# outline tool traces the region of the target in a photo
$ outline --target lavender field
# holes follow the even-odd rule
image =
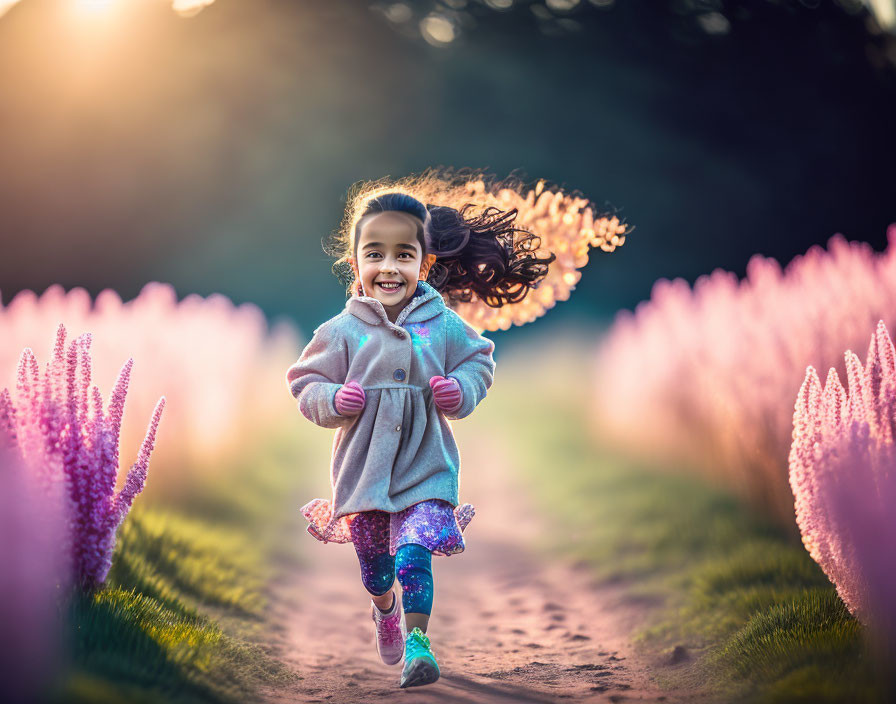
[[[838,239],[785,267],[757,258],[744,282],[718,272],[693,288],[660,282],[652,299],[604,331],[575,329],[509,352],[475,421],[456,426],[467,460],[462,471],[481,511],[503,516],[470,531],[471,578],[502,569],[500,556],[477,564],[476,550],[521,551],[547,569],[592,574],[579,615],[586,633],[615,603],[613,628],[600,634],[628,664],[620,677],[586,687],[581,677],[534,675],[528,660],[492,685],[485,670],[444,684],[493,702],[513,691],[527,701],[550,695],[598,702],[605,695],[688,701],[886,701],[894,645],[892,531],[896,356],[886,320],[890,256]],[[333,641],[303,632],[308,606],[331,586],[312,579],[327,568],[302,529],[296,509],[312,492],[326,491],[329,438],[297,417],[280,378],[302,343],[297,329],[269,330],[251,308],[237,309],[221,297],[177,299],[172,290],[157,284],[126,304],[107,292],[93,303],[80,291],[22,294],[0,310],[9,386],[2,394],[4,533],[3,623],[21,646],[2,650],[8,699],[156,701],[169,691],[176,701],[239,701],[257,695],[276,701],[311,701],[323,695],[310,664],[340,655],[339,624],[352,610],[331,613]],[[548,625],[534,626],[500,598],[482,611],[498,632],[527,632],[539,648],[538,667],[574,665],[570,658],[598,657],[601,640],[575,650]],[[336,702],[383,696],[382,684],[355,691],[336,678],[323,689]],[[347,569],[345,604],[365,601]],[[535,600],[536,583],[520,578],[517,600]],[[507,492],[510,488],[529,503],[514,514]],[[445,613],[453,612],[462,589],[444,594]],[[444,621],[446,645],[466,633]],[[185,350],[214,349],[215,365]],[[504,532],[517,521],[529,521],[531,530]],[[358,648],[367,649],[367,629],[360,629]],[[532,373],[539,364],[555,370],[548,376]],[[831,366],[823,386],[815,369]],[[215,403],[196,402],[212,388]]]

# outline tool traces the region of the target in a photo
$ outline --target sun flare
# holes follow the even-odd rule
[[[114,5],[118,4],[119,0],[75,0],[74,4],[77,10],[84,13],[100,13],[106,11]]]
[[[183,17],[191,17],[197,14],[206,7],[212,4],[215,0],[172,0],[172,8],[177,14]]]
[[[0,18],[9,10],[20,1],[18,0],[0,0]]]

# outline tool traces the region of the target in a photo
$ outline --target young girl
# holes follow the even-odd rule
[[[460,458],[449,421],[468,417],[485,396],[494,376],[493,342],[478,333],[445,303],[481,302],[495,308],[518,301],[546,275],[554,254],[541,259],[535,252],[539,238],[515,226],[517,211],[488,207],[471,216],[472,204],[461,208],[425,204],[406,191],[379,189],[356,197],[339,244],[340,262],[350,262],[353,278],[345,310],[318,327],[296,363],[289,368],[286,379],[302,413],[317,425],[336,429],[331,468],[333,500],[315,499],[302,507],[311,535],[324,542],[352,542],[359,558],[363,586],[371,595],[378,653],[387,665],[405,660],[399,683],[402,688],[436,682],[440,671],[426,632],[433,601],[432,555],[448,556],[465,550],[462,532],[475,513],[471,504],[458,505]],[[396,577],[402,588],[401,608],[392,587]]]

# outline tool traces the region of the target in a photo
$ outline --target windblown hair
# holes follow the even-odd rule
[[[342,225],[323,246],[327,253],[337,258],[332,270],[346,286],[348,295],[361,291],[349,261],[353,255],[362,219],[374,213],[395,210],[413,214],[420,224],[417,234],[424,255],[435,254],[437,258],[427,273],[427,282],[441,292],[450,307],[477,330],[504,330],[536,320],[559,301],[567,300],[578,281],[592,251],[612,252],[623,245],[631,229],[610,206],[601,207],[577,191],[568,191],[541,179],[531,184],[514,175],[500,180],[479,170],[439,168],[401,179],[384,179],[356,184],[350,191]]]
[[[505,211],[493,206],[487,207],[477,214],[475,204],[466,204],[459,211],[447,206],[429,206],[431,222],[429,240],[430,251],[438,256],[429,273],[428,282],[439,291],[444,291],[453,301],[470,302],[474,294],[490,307],[496,308],[521,301],[536,284],[547,274],[549,265],[556,257],[552,252],[545,258],[538,258],[535,252],[540,245],[540,237],[515,226],[517,209]]]
[[[479,206],[472,202],[462,205],[459,210],[446,205],[426,204],[399,185],[391,188],[366,189],[356,196],[340,232],[331,246],[325,248],[328,254],[340,257],[333,267],[334,273],[346,284],[349,294],[357,292],[357,282],[348,260],[355,255],[362,225],[370,215],[388,211],[399,211],[411,214],[419,221],[417,235],[423,255],[434,254],[438,257],[428,273],[427,282],[451,301],[468,303],[477,298],[493,309],[519,302],[547,275],[549,264],[557,258],[552,252],[541,258],[537,254],[541,241],[537,235],[516,226],[517,209],[502,210],[494,206]]]

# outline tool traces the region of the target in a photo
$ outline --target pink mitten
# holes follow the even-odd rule
[[[351,416],[359,414],[363,410],[366,400],[366,396],[361,386],[356,382],[352,381],[339,388],[335,395],[335,406],[338,413],[344,416]]]
[[[434,376],[429,380],[436,406],[445,413],[453,413],[460,409],[463,400],[462,393],[460,386],[456,379],[450,377]]]

